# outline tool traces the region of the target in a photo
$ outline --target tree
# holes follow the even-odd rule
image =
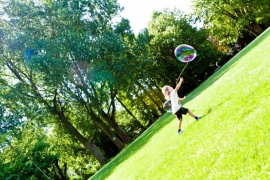
[[[2,35],[0,43],[2,72],[0,81],[5,89],[3,97],[8,101],[13,101],[15,110],[23,106],[23,115],[29,119],[33,119],[34,113],[29,113],[27,107],[35,108],[39,114],[40,118],[34,120],[40,125],[50,124],[50,128],[54,128],[59,132],[66,132],[83,145],[102,166],[108,160],[103,154],[102,146],[94,143],[101,139],[97,136],[102,130],[120,151],[131,139],[124,128],[120,127],[117,121],[117,95],[123,96],[128,91],[132,90],[134,82],[143,79],[147,71],[141,72],[142,68],[153,63],[147,59],[148,49],[144,49],[144,42],[143,38],[136,39],[130,28],[128,20],[122,19],[114,24],[112,18],[117,15],[119,8],[115,1],[89,1],[85,0],[75,1],[24,1],[15,0],[6,2],[4,9],[8,19],[1,19],[0,31]]]
[[[191,25],[192,21],[188,16],[177,10],[171,11],[166,9],[161,12],[154,12],[152,16],[152,20],[149,22],[148,27],[149,34],[153,37],[150,42],[150,46],[149,47],[156,61],[155,65],[152,71],[156,74],[152,76],[156,83],[161,87],[167,84],[173,86],[175,85],[181,71],[185,66],[186,64],[179,61],[175,58],[174,54],[174,50],[178,45],[183,44],[187,44],[193,46],[196,50],[198,54],[195,60],[191,61],[186,68],[182,75],[184,77],[186,85],[181,88],[182,96],[189,92],[197,86],[206,78],[204,74],[209,67],[213,67],[214,71],[215,62],[219,62],[222,57],[222,53],[218,52],[216,47],[208,39],[208,32],[203,29],[198,29]]]
[[[31,102],[39,103],[39,108],[43,108],[52,118],[62,123],[74,137],[84,145],[101,164],[105,163],[106,159],[99,151],[92,142],[89,142],[87,138],[80,132],[79,127],[75,127],[76,123],[75,119],[69,115],[76,100],[78,93],[85,92],[81,90],[88,87],[79,88],[74,78],[70,78],[70,69],[76,70],[76,61],[89,61],[96,55],[90,54],[87,47],[93,47],[100,42],[94,40],[100,38],[100,34],[95,34],[100,31],[104,33],[109,25],[110,18],[119,11],[117,4],[110,3],[103,1],[99,2],[77,1],[66,1],[56,2],[58,1],[39,2],[42,4],[36,4],[30,1],[23,2],[17,1],[8,1],[4,8],[9,18],[8,20],[2,19],[1,31],[3,34],[1,46],[1,60],[3,64],[5,74],[2,75],[2,81],[6,87],[10,89],[10,94],[14,94],[14,100],[20,104],[25,104],[26,106]],[[90,36],[86,32],[86,28],[97,25],[101,24],[95,28],[90,28],[93,32],[92,41]],[[91,17],[91,16],[100,18],[98,23],[95,19],[91,21]],[[86,20],[81,19],[83,15],[88,16]],[[100,7],[100,9],[92,9],[91,6]],[[29,55],[28,50],[31,49],[33,53]],[[97,13],[102,9],[102,15]],[[102,104],[103,100],[99,99],[99,103]],[[90,3],[97,3],[97,6]],[[9,77],[10,81],[5,81]],[[83,99],[82,95],[78,96]],[[90,21],[86,24],[85,21]],[[103,97],[99,96],[96,99]]]
[[[199,19],[204,20],[205,28],[210,29],[210,33],[216,38],[220,40],[221,44],[228,45],[238,42],[237,41],[245,35],[251,35],[255,38],[265,29],[270,25],[269,22],[270,17],[269,8],[270,0],[254,0],[250,1],[242,0],[235,1],[219,0],[211,1],[213,0],[194,0],[194,7],[195,13]]]
[[[40,179],[68,179],[65,172],[59,167],[59,154],[55,150],[53,146],[48,143],[43,130],[30,121],[19,128],[15,128],[12,130],[4,134],[1,134],[0,145],[1,143],[1,157],[0,162],[1,172],[0,179],[29,179],[33,178]],[[7,118],[10,116],[6,114],[3,118]],[[14,115],[12,120],[17,120]]]

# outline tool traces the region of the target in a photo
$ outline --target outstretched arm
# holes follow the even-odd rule
[[[181,86],[182,82],[183,82],[183,78],[181,76],[179,83],[176,85],[175,90],[177,92]]]
[[[187,98],[186,97],[185,95],[183,98],[179,98],[178,100],[178,104],[182,103],[180,102],[182,101]]]

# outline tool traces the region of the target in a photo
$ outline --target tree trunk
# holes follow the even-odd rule
[[[117,102],[121,102],[120,103],[128,113],[129,115],[135,119],[138,123],[140,128],[144,130],[145,130],[145,128],[141,123],[132,113],[123,103],[118,97],[115,98],[119,101]]]
[[[117,134],[122,140],[125,144],[129,143],[131,139],[123,129],[121,129],[115,120],[115,118],[111,118],[107,113],[105,113],[103,109],[97,108],[96,109],[101,117],[106,121],[108,122],[110,126],[114,129]],[[81,91],[82,90],[87,94],[91,101],[96,102],[98,102],[95,97],[90,94],[84,89],[82,87]],[[94,90],[95,90],[93,85],[91,85],[93,89]],[[116,112],[112,112],[113,115]],[[114,141],[116,137],[114,137],[113,139]],[[112,110],[115,111],[115,109]],[[112,98],[113,100],[113,97]]]
[[[139,97],[141,96],[139,95],[137,90],[135,90],[134,93],[136,96],[137,99],[139,99],[137,100],[141,102],[146,111],[142,112],[143,114],[147,114],[145,113],[150,114],[151,114],[152,118],[153,116],[153,115],[150,110],[149,110],[147,105],[144,101],[143,98]],[[151,122],[150,118],[148,119],[144,119],[145,123],[146,121],[146,126],[152,125],[150,124]]]
[[[98,150],[95,146],[95,145],[87,141],[87,139],[83,136],[78,131],[68,120],[63,113],[64,112],[57,111],[56,109],[52,111],[54,112],[53,113],[58,115],[58,116],[60,120],[64,125],[71,133],[71,134],[75,136],[78,141],[83,144],[83,145],[94,157],[100,164],[101,166],[105,164],[107,161],[107,160]]]
[[[152,101],[156,106],[160,112],[163,112],[162,105],[160,105],[150,93],[146,93],[147,95]],[[148,92],[147,91],[143,86],[144,85],[141,85],[138,81],[137,84],[144,92]]]
[[[251,23],[251,28],[252,34],[253,34],[257,37],[259,35],[263,32],[263,29],[256,23]]]
[[[63,180],[67,180],[68,179],[62,171],[62,170],[59,165],[58,162],[58,160],[54,160],[53,163],[58,173],[56,174],[59,174],[60,178],[59,179]]]
[[[153,79],[149,78],[150,79],[150,83],[153,84],[153,87],[154,85],[159,92],[157,92],[157,95],[159,99],[163,102],[164,101],[164,97],[162,93],[162,91],[158,85],[157,85]]]
[[[100,127],[108,136],[114,143],[118,148],[121,151],[124,147],[125,146],[117,136],[115,136],[107,126],[98,115],[97,115],[90,109],[86,106],[87,111],[94,122],[96,122]]]
[[[131,140],[131,139],[124,130],[120,127],[119,126],[116,122],[115,119],[112,118],[102,110],[100,110],[99,113],[102,118],[104,118],[115,131],[117,134],[122,140],[125,144],[128,144]]]
[[[103,120],[97,120],[99,121],[95,121],[109,137],[114,143],[118,148],[120,151],[125,147],[125,146],[119,138],[112,133],[102,121]]]
[[[109,107],[112,107],[111,113],[111,117],[108,113],[105,113],[101,108],[99,111],[100,116],[104,118],[115,131],[117,134],[122,140],[125,144],[129,143],[131,140],[131,139],[128,135],[118,124],[115,119],[116,108],[115,103],[115,99],[116,93],[112,88],[111,91],[111,106]]]

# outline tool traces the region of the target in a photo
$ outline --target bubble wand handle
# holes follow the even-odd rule
[[[176,84],[177,84],[179,79],[180,79],[181,76],[188,64],[188,61],[182,70],[177,80],[176,79]]]

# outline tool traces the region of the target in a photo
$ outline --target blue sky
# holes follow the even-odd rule
[[[121,16],[129,20],[130,22],[131,27],[135,34],[136,34],[141,30],[147,27],[148,22],[151,20],[151,16],[153,11],[160,11],[166,8],[173,10],[173,8],[176,8],[186,13],[187,14],[191,12],[191,10],[192,0],[118,0],[118,4],[119,3],[121,7],[125,7],[121,14]]]

